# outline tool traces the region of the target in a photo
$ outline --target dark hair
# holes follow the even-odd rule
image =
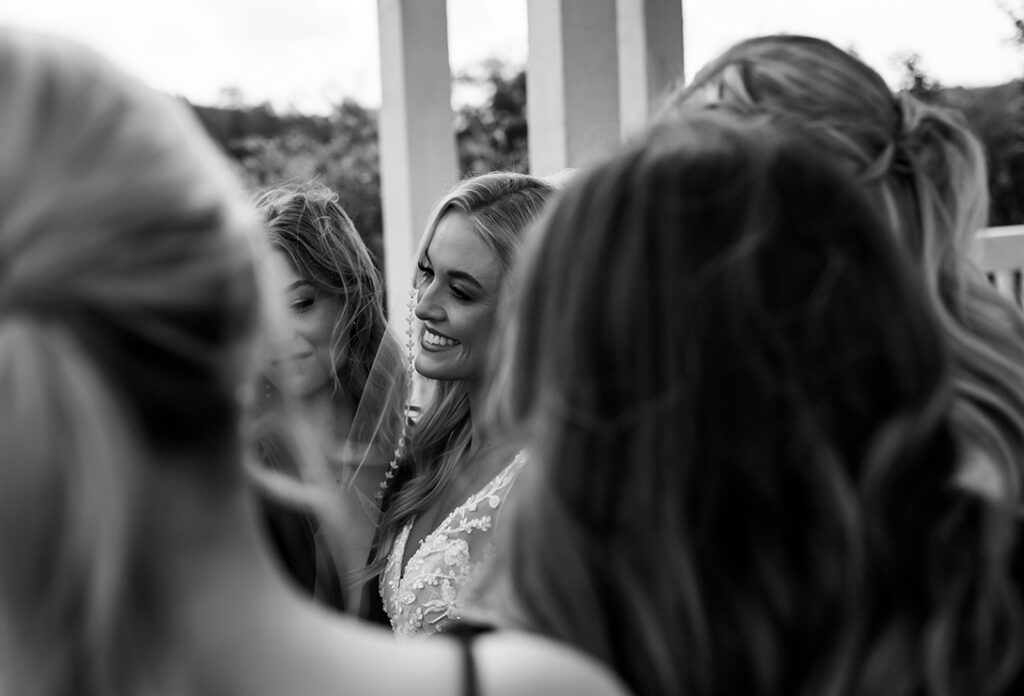
[[[925,104],[905,93],[894,95],[877,73],[854,56],[825,41],[811,37],[784,35],[759,37],[736,44],[702,69],[692,83],[671,96],[659,118],[671,120],[699,108],[725,109],[749,118],[765,118],[806,138],[854,175],[886,216],[895,235],[914,260],[915,270],[934,313],[939,317],[952,358],[954,387],[954,429],[965,450],[958,477],[967,481],[980,478],[991,482],[981,487],[983,493],[1020,502],[1024,499],[1024,467],[1020,453],[1024,451],[1024,313],[994,288],[970,259],[969,251],[977,233],[988,221],[988,192],[984,152],[980,141],[968,130],[960,114],[938,106]]]
[[[517,378],[490,398],[502,401],[513,432],[526,438],[532,462],[524,471],[505,532],[507,547],[484,583],[485,600],[517,624],[580,647],[612,667],[639,696],[667,694],[889,694],[996,693],[1020,659],[1020,601],[1007,576],[1007,552],[1014,539],[1013,519],[989,503],[948,486],[958,458],[949,427],[948,361],[939,327],[903,254],[858,184],[803,140],[759,119],[742,120],[723,112],[703,112],[655,128],[609,161],[584,174],[559,198],[525,255],[519,292],[507,330],[509,371]]]

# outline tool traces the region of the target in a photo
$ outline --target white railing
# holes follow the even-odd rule
[[[974,256],[980,266],[987,274],[1000,293],[1012,299],[1019,305],[1024,306],[1024,277],[1024,225],[987,228],[981,232],[976,242]]]

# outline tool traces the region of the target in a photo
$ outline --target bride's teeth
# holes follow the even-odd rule
[[[456,344],[456,341],[433,333],[428,330],[425,334],[424,338],[426,342],[432,345],[445,346],[451,346]]]

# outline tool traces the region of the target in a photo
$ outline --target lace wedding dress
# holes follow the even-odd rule
[[[402,562],[413,522],[407,523],[400,532],[390,553],[380,581],[381,596],[396,636],[400,638],[433,633],[461,618],[461,610],[467,585],[491,551],[491,539],[494,521],[500,506],[525,461],[525,453],[520,453],[502,472],[460,506],[454,509],[440,525],[423,539],[402,573]]]

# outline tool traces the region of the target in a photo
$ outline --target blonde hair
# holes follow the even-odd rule
[[[768,118],[778,126],[801,133],[851,172],[884,211],[899,241],[915,261],[915,270],[941,323],[952,354],[956,396],[953,407],[957,435],[966,447],[965,466],[975,461],[995,470],[999,490],[988,492],[1020,503],[1024,489],[1024,314],[992,287],[983,273],[969,260],[968,251],[977,233],[987,222],[988,194],[983,146],[954,112],[918,101],[907,93],[894,95],[876,72],[853,56],[818,38],[784,35],[750,39],[733,46],[701,70],[692,83],[669,97],[657,118],[671,121],[698,109],[725,109],[749,118]]]
[[[131,79],[91,52],[56,39],[0,29],[0,449],[4,454],[0,501],[0,692],[24,694],[136,694],[157,692],[170,667],[160,663],[161,612],[150,593],[158,579],[153,577],[145,535],[153,517],[140,491],[150,468],[174,465],[206,480],[212,496],[236,489],[242,475],[238,427],[243,386],[254,368],[253,341],[259,305],[250,240],[254,221],[233,175],[185,107]]]

